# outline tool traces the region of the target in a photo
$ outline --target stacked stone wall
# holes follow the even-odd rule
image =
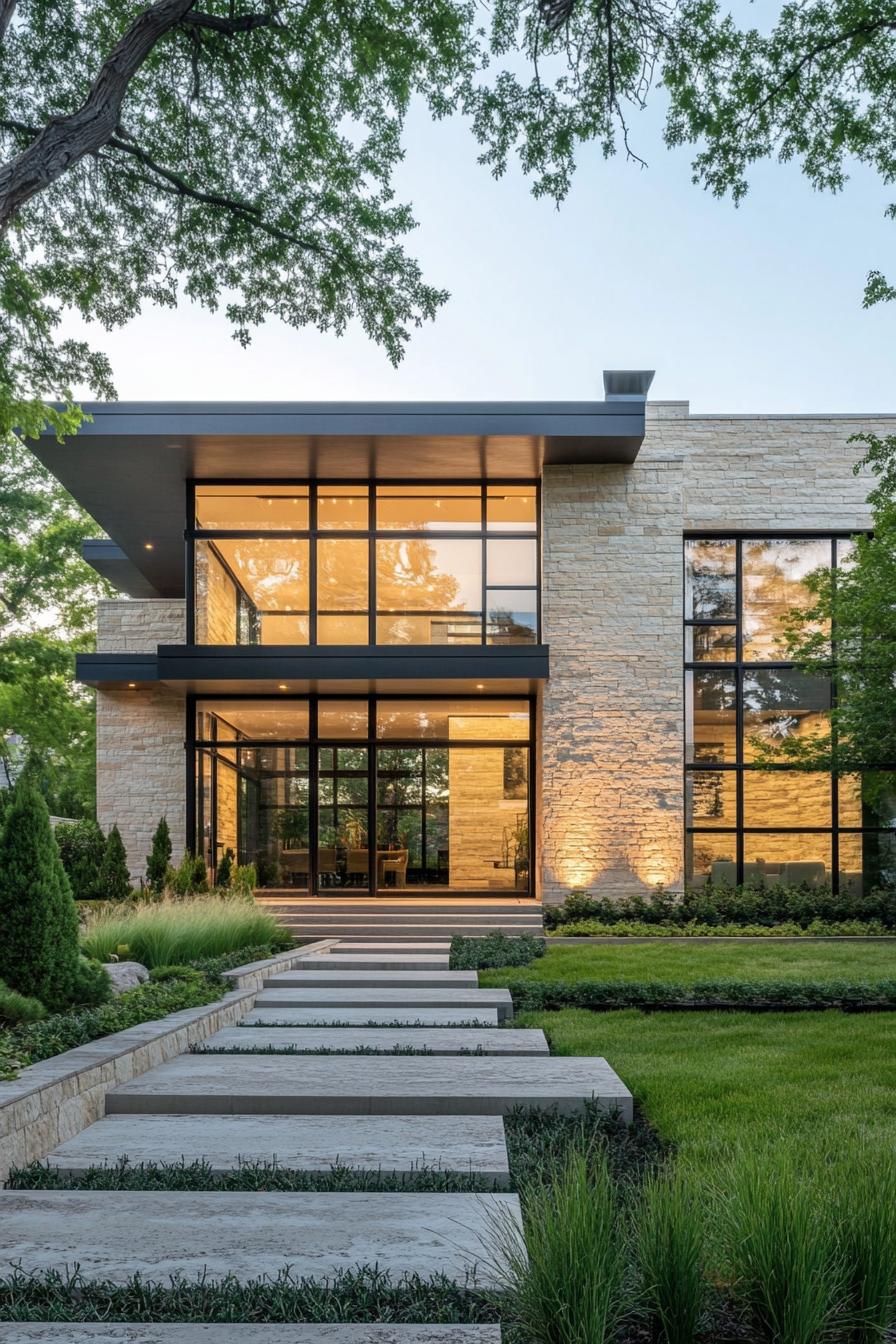
[[[862,448],[847,441],[863,429],[883,434],[896,432],[896,418],[689,416],[687,403],[649,403],[646,439],[634,465],[546,467],[543,482],[543,625],[551,653],[551,676],[541,703],[540,820],[541,894],[548,903],[561,902],[572,887],[614,896],[642,892],[659,882],[675,887],[682,883],[684,844],[683,731],[683,532],[690,530],[770,531],[859,530],[868,526],[867,483],[851,470]]]

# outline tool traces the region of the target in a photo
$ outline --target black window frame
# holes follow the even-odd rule
[[[309,737],[300,739],[244,739],[238,745],[246,747],[307,747],[309,751],[309,881],[306,896],[372,896],[376,894],[377,802],[377,749],[436,747],[448,749],[524,747],[528,752],[528,795],[526,808],[528,833],[528,883],[525,891],[497,889],[487,891],[488,899],[534,897],[537,871],[536,820],[536,696],[498,692],[473,695],[433,695],[424,691],[396,693],[382,691],[377,694],[255,694],[191,693],[186,696],[186,779],[187,787],[186,848],[193,853],[201,853],[199,830],[202,810],[196,784],[201,753],[206,753],[210,764],[210,815],[213,829],[209,840],[212,854],[217,857],[216,828],[216,748],[232,748],[236,739],[199,738],[196,731],[198,702],[232,701],[277,703],[304,702],[309,704]],[[318,839],[319,831],[318,750],[329,747],[360,747],[368,750],[368,873],[372,876],[366,889],[320,887],[318,879]],[[461,698],[475,704],[504,703],[511,700],[526,704],[528,712],[528,736],[524,739],[465,739],[453,742],[439,738],[387,738],[376,735],[376,710],[378,702],[456,701]],[[320,737],[318,730],[318,708],[320,703],[367,702],[367,736]],[[433,884],[433,895],[483,897],[485,889],[440,888]]]
[[[480,620],[479,647],[507,647],[501,642],[489,643],[488,607],[491,593],[526,591],[535,594],[535,627],[533,640],[518,643],[517,647],[540,645],[542,637],[542,532],[540,481],[526,478],[475,478],[451,480],[397,479],[276,479],[192,478],[186,482],[185,573],[187,645],[195,644],[196,618],[195,553],[196,541],[214,542],[215,538],[307,540],[309,544],[309,607],[308,614],[309,642],[299,647],[329,647],[317,641],[317,540],[366,540],[368,549],[368,582],[367,589],[368,647],[395,647],[377,642],[377,617],[392,614],[378,609],[376,598],[376,547],[379,540],[463,540],[480,542],[480,611],[448,613]],[[306,529],[280,530],[201,528],[196,525],[196,488],[204,486],[241,486],[248,489],[275,486],[308,489],[309,524]],[[480,493],[480,520],[477,528],[378,529],[376,525],[377,488],[424,487],[431,484],[435,492],[440,487],[477,487]],[[536,583],[492,584],[488,582],[487,543],[500,540],[525,540],[534,542],[536,555]],[[317,527],[317,502],[320,492],[336,486],[365,488],[368,493],[367,528],[326,529]],[[535,529],[488,528],[488,490],[521,486],[531,490],[535,499]],[[218,551],[216,555],[236,586],[235,628],[239,633],[242,585]],[[446,613],[407,611],[399,614],[433,616]],[[432,643],[409,646],[424,648],[446,647]]]
[[[830,838],[832,892],[840,892],[840,836],[876,834],[896,837],[896,828],[881,826],[840,826],[839,777],[834,771],[829,774],[831,794],[831,825],[757,827],[744,825],[744,776],[748,771],[803,773],[786,764],[760,765],[744,760],[744,677],[761,670],[779,671],[798,670],[796,663],[786,660],[748,660],[743,658],[743,544],[753,542],[818,540],[830,542],[830,564],[835,569],[838,562],[838,542],[851,541],[861,533],[857,530],[809,530],[715,529],[684,531],[682,551],[683,651],[683,700],[685,715],[683,742],[684,774],[683,806],[685,843],[684,870],[686,886],[695,877],[688,869],[693,836],[732,836],[736,851],[736,885],[744,883],[744,836],[793,834],[822,835]],[[735,759],[731,762],[688,761],[686,753],[691,726],[688,722],[688,674],[702,671],[729,672],[735,682]],[[735,613],[733,619],[686,616],[687,565],[687,543],[693,541],[727,541],[735,543]],[[689,824],[687,808],[688,776],[700,771],[733,772],[736,777],[735,825],[731,826],[703,827]],[[735,630],[734,660],[697,660],[687,657],[687,630],[702,627],[727,627]],[[867,766],[867,773],[896,771],[896,764],[881,763]],[[836,705],[836,682],[833,670],[830,680],[830,704]],[[831,640],[836,653],[836,629]]]

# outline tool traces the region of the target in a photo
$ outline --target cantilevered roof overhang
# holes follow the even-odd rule
[[[135,596],[184,596],[185,483],[195,479],[242,480],[538,479],[545,464],[633,463],[644,437],[647,374],[606,375],[607,400],[594,402],[344,403],[89,403],[83,406],[92,419],[62,445],[48,432],[32,445],[34,452],[108,535],[112,543],[87,543],[87,559],[121,589]]]

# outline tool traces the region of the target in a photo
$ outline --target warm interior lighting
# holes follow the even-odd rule
[[[279,688],[282,692],[283,691],[287,690],[288,688],[287,684],[281,683],[280,685],[279,683]]]
[[[476,683],[476,690],[480,690],[484,689],[484,683]]]
[[[154,543],[148,541],[144,543],[144,548],[148,550],[154,550]]]
[[[136,688],[136,683],[132,682],[128,682],[128,687],[132,689]]]

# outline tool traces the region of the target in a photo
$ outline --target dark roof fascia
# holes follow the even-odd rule
[[[94,686],[106,683],[162,683],[185,690],[231,686],[250,693],[257,683],[259,693],[268,694],[283,683],[291,690],[320,690],[325,693],[328,685],[370,690],[391,683],[411,683],[422,692],[462,682],[470,690],[480,681],[486,690],[513,684],[519,692],[530,691],[549,676],[549,646],[432,646],[428,647],[339,646],[299,648],[292,646],[161,646],[155,654],[101,653],[78,655],[76,666],[77,679]]]
[[[136,599],[150,599],[159,597],[158,591],[138,569],[134,563],[116,543],[108,539],[88,539],[82,542],[82,558],[118,591]]]

